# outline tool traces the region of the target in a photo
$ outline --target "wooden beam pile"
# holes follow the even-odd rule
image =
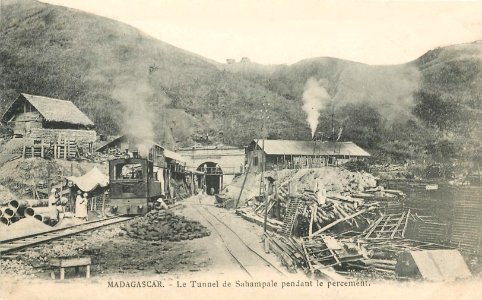
[[[295,239],[281,236],[273,233],[265,233],[264,238],[268,241],[270,250],[274,252],[280,259],[283,265],[291,272],[296,272],[296,268],[301,268],[307,270],[308,266],[306,258],[303,253],[300,245]]]

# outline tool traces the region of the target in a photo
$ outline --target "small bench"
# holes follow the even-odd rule
[[[63,280],[65,276],[65,268],[74,267],[77,275],[79,271],[79,267],[86,266],[86,278],[90,278],[90,273],[91,257],[60,257],[58,258],[54,258],[50,260],[50,266],[55,267],[60,267],[60,280]],[[52,270],[51,275],[52,279],[55,279],[55,274]]]

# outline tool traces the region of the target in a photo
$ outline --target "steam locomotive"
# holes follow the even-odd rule
[[[161,184],[156,178],[156,170],[153,162],[147,159],[141,158],[120,158],[109,161],[110,199],[110,207],[111,213],[119,215],[139,215],[144,214],[150,210],[157,199],[161,197]],[[157,170],[163,172],[162,167]]]

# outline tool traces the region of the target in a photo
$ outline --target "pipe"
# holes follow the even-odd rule
[[[27,207],[24,212],[24,216],[27,217],[32,217],[35,215],[35,211],[34,208],[31,207]]]
[[[37,214],[33,216],[35,217],[34,218],[46,224],[48,224],[50,222],[50,218],[51,219],[49,215],[43,214]]]
[[[10,218],[1,217],[0,220],[0,222],[6,225],[10,225],[11,221],[10,222]]]
[[[57,219],[57,211],[56,207],[39,207],[31,208],[33,207],[30,207],[26,208],[24,213],[25,217],[33,217],[36,215],[47,215],[52,219]]]
[[[16,209],[8,208],[6,208],[3,212],[3,217],[11,219],[9,218],[11,218],[15,215],[16,211]]]
[[[47,199],[43,199],[39,200],[29,199],[31,200],[11,200],[9,203],[9,207],[13,208],[28,207],[35,207],[48,206],[48,201]]]

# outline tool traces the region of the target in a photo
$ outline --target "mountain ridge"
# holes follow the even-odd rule
[[[327,92],[318,120],[317,130],[330,137],[333,106],[335,128],[344,128],[341,140],[351,140],[367,148],[396,154],[403,158],[430,155],[429,146],[448,139],[452,143],[460,143],[462,139],[480,140],[479,120],[482,98],[480,90],[482,74],[482,41],[436,48],[405,64],[387,65],[372,65],[329,57],[308,58],[289,65],[265,65],[249,62],[230,64],[217,63],[149,36],[135,28],[110,19],[73,9],[41,3],[32,0],[10,1],[4,3],[4,16],[0,31],[0,83],[0,113],[21,92],[71,100],[97,124],[100,133],[109,134],[133,133],[156,140],[173,148],[199,143],[216,142],[240,146],[265,133],[268,138],[299,139],[311,139],[311,134],[302,107],[304,94],[310,79]]]

